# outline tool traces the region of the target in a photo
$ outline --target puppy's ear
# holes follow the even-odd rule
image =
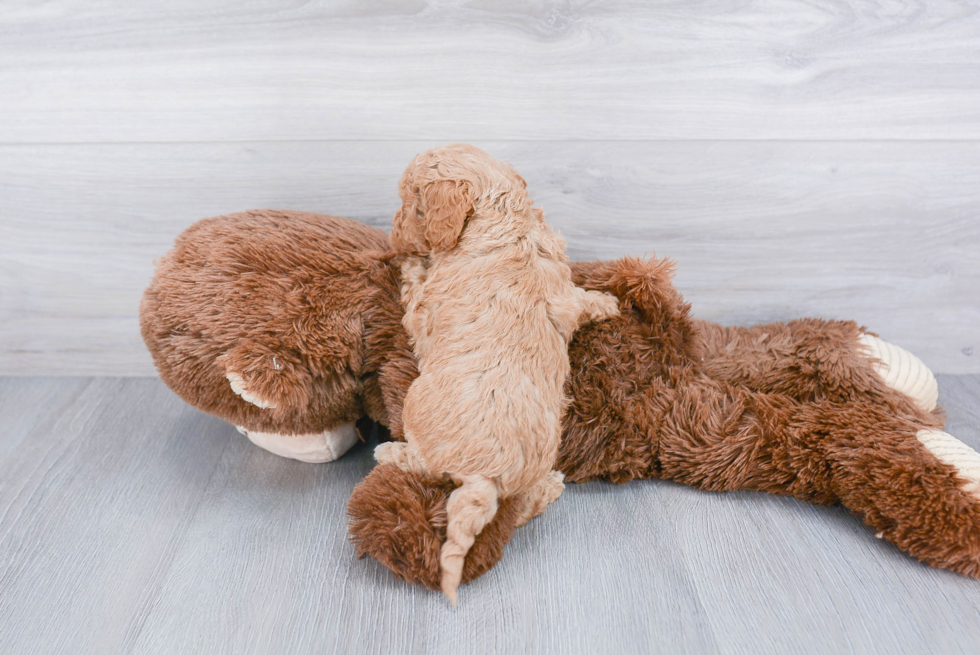
[[[472,187],[469,182],[458,180],[436,180],[425,185],[420,191],[424,220],[423,232],[426,243],[432,252],[447,251],[455,246],[462,231],[467,216],[473,213]]]

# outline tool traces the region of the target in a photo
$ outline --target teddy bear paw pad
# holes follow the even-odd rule
[[[309,463],[322,463],[336,460],[348,451],[359,439],[354,423],[347,423],[319,433],[290,435],[260,432],[238,427],[239,432],[245,435],[254,444],[276,455]]]
[[[920,409],[929,412],[936,408],[939,393],[937,382],[933,374],[919,358],[906,350],[872,335],[862,334],[859,338],[859,342],[873,360],[872,366],[890,388],[901,392],[910,397]]]
[[[920,430],[916,436],[920,443],[938,459],[942,462],[956,469],[958,476],[965,482],[960,487],[966,492],[980,498],[980,454],[969,446],[946,432],[935,430]]]

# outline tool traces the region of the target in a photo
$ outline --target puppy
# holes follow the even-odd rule
[[[454,604],[465,557],[475,538],[495,515],[499,500],[517,495],[522,503],[521,525],[540,513],[563,491],[562,475],[554,467],[560,440],[560,423],[566,403],[562,390],[569,371],[568,340],[581,324],[618,315],[618,301],[613,296],[573,286],[562,239],[545,224],[541,211],[533,207],[523,179],[513,170],[475,147],[459,144],[431,150],[416,157],[399,181],[402,206],[394,218],[390,243],[402,260],[402,301],[405,307],[404,324],[411,338],[421,373],[408,390],[403,407],[404,443],[384,443],[376,450],[376,460],[429,476],[450,478],[459,485],[447,501],[447,537],[440,554],[441,588]]]

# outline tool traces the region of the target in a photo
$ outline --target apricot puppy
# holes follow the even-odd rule
[[[403,407],[404,443],[385,443],[376,449],[376,460],[429,476],[449,477],[458,484],[447,503],[447,539],[440,552],[442,591],[455,603],[465,557],[476,537],[495,515],[500,499],[518,496],[522,504],[521,525],[542,512],[563,490],[562,474],[554,469],[560,441],[560,423],[566,403],[562,390],[569,371],[568,342],[579,324],[618,315],[618,301],[613,296],[574,287],[564,251],[564,241],[545,224],[541,211],[533,207],[524,181],[515,171],[473,146],[458,144],[428,151],[416,157],[400,179],[402,206],[393,219],[392,248],[403,257],[401,295],[405,309],[404,324],[412,341],[421,373],[408,390]]]

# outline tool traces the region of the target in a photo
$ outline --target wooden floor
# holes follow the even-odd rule
[[[344,510],[351,489],[373,466],[368,446],[359,446],[335,464],[310,465],[278,458],[253,446],[227,424],[189,408],[154,378],[0,378],[0,587],[0,651],[7,653],[448,653],[452,652],[635,653],[976,653],[980,638],[980,582],[921,565],[880,540],[845,510],[755,493],[711,494],[660,481],[571,485],[552,509],[517,533],[495,570],[463,589],[457,610],[440,595],[399,581],[373,560],[357,560],[345,537]],[[951,433],[980,449],[980,376],[939,376]]]

